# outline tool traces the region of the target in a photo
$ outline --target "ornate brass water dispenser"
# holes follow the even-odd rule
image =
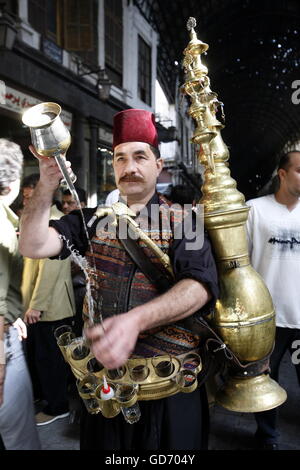
[[[196,122],[196,127],[192,141],[200,146],[199,161],[205,167],[204,182],[202,189],[203,196],[200,202],[204,205],[205,225],[210,237],[218,267],[220,286],[220,297],[217,302],[215,312],[211,320],[213,328],[236,357],[235,366],[229,367],[229,373],[225,385],[217,392],[216,402],[232,411],[255,412],[274,408],[286,401],[286,393],[268,374],[269,357],[273,347],[275,332],[275,312],[269,292],[262,279],[250,265],[245,226],[249,209],[245,204],[244,196],[236,188],[236,181],[231,177],[228,163],[229,152],[221,136],[221,129],[225,126],[216,118],[216,113],[222,104],[215,93],[211,90],[207,67],[201,62],[201,55],[208,50],[208,45],[198,39],[194,29],[196,25],[195,18],[189,18],[187,27],[190,32],[190,41],[184,52],[183,66],[185,70],[185,82],[181,90],[191,98],[190,114]]]

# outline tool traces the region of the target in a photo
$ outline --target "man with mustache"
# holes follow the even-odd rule
[[[272,297],[276,313],[276,332],[274,349],[270,358],[271,377],[278,382],[280,366],[285,353],[288,350],[296,370],[298,382],[300,386],[300,365],[297,359],[297,348],[300,342],[299,289],[298,281],[300,272],[300,218],[300,151],[296,149],[283,154],[278,163],[277,175],[273,183],[273,193],[248,201],[250,208],[249,216],[246,224],[251,262],[254,268],[264,279]],[[278,427],[279,407],[255,414],[257,429],[255,435],[257,448],[265,450],[278,450],[280,433]]]
[[[101,298],[101,313],[104,319],[103,326],[95,326],[85,329],[96,359],[108,369],[115,369],[123,366],[130,357],[149,357],[168,354],[174,356],[198,349],[200,337],[189,329],[189,322],[199,315],[207,313],[213,308],[218,292],[216,269],[209,242],[205,237],[203,247],[192,251],[188,250],[185,236],[176,239],[174,232],[176,227],[182,223],[185,214],[180,207],[171,208],[171,203],[156,192],[156,182],[163,165],[159,150],[154,114],[143,110],[131,109],[115,114],[114,121],[113,164],[117,187],[120,191],[121,198],[136,215],[135,221],[146,226],[145,232],[171,259],[174,277],[169,288],[163,292],[161,288],[167,275],[155,253],[138,241],[139,246],[161,273],[161,283],[156,283],[133,261],[118,237],[112,238],[108,228],[97,221],[91,229],[92,242]],[[141,420],[134,424],[126,423],[121,414],[112,419],[107,419],[100,415],[89,415],[84,411],[81,421],[81,449],[124,450],[142,449],[146,450],[191,449],[195,450],[207,447],[207,404],[204,387],[200,387],[190,394],[181,393],[161,399],[140,402]],[[80,215],[74,213],[48,225],[48,208],[52,193],[59,183],[61,175],[53,159],[47,159],[35,154],[40,160],[41,176],[36,198],[23,214],[21,234],[21,249],[24,255],[34,257],[55,256],[66,257],[70,254],[67,245],[57,234],[60,234],[91,262],[90,251],[83,233]],[[152,224],[152,209],[158,209],[160,223]],[[86,221],[91,220],[95,210],[84,209]],[[145,220],[151,225],[144,224]]]

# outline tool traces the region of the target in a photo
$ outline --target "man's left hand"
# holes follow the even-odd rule
[[[139,329],[137,325],[136,317],[130,313],[125,313],[120,315],[115,316],[105,319],[102,325],[93,326],[84,330],[87,338],[92,341],[92,351],[98,361],[105,367],[109,369],[114,369],[120,367],[127,361],[135,347],[139,333]]]
[[[23,337],[25,340],[27,337],[27,329],[26,325],[21,318],[18,318],[13,324],[14,328],[16,328],[18,332],[18,337],[19,341],[22,341]]]
[[[32,324],[36,323],[40,320],[41,316],[41,312],[40,310],[32,309],[29,308],[24,315],[24,319],[25,323]]]

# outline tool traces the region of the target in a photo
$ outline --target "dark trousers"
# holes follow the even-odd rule
[[[5,450],[5,447],[3,441],[1,437],[1,434],[0,437],[0,451]]]
[[[274,380],[278,381],[279,375],[279,367],[282,359],[286,351],[289,350],[292,359],[297,359],[298,364],[294,363],[296,370],[298,381],[300,386],[300,352],[298,355],[296,350],[300,348],[300,335],[300,329],[282,328],[277,326],[276,330],[275,345],[270,361],[271,374],[270,375]],[[255,417],[257,425],[256,437],[260,442],[269,443],[278,443],[279,433],[277,429],[278,408],[274,408],[274,409],[258,413],[255,413]],[[295,340],[299,340],[299,344],[296,344],[296,349],[292,348],[293,343]]]
[[[126,423],[122,414],[110,419],[104,418],[101,414],[95,415],[88,414],[84,407],[81,419],[81,429],[80,446],[81,450],[155,450],[159,451],[174,450],[195,450],[208,449],[208,433],[209,429],[208,406],[205,387],[203,386],[191,393],[182,393],[160,400],[140,401],[141,417],[137,423],[133,424]]]
[[[75,286],[73,284],[75,303],[76,309],[76,313],[74,317],[74,325],[73,329],[75,333],[76,336],[82,336],[82,333],[84,324],[82,316],[83,306],[83,302],[86,291],[86,287],[81,285]]]
[[[72,324],[72,317],[61,320],[51,322],[41,321],[28,326],[28,336],[26,342],[26,349],[28,365],[33,384],[34,396],[37,399],[43,399],[47,401],[47,407],[43,410],[46,414],[53,415],[58,415],[68,411],[68,396],[67,391],[70,374],[70,368],[66,363],[58,346],[55,339],[54,334],[55,329],[63,324]]]

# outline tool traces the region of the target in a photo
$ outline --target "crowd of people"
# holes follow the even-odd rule
[[[112,240],[96,220],[90,231],[97,275],[101,278],[101,312],[103,325],[90,325],[84,299],[86,288],[84,274],[70,259],[70,245],[89,260],[91,255],[79,208],[70,191],[58,189],[62,175],[54,159],[41,156],[31,145],[30,150],[39,162],[39,172],[22,179],[23,156],[19,145],[0,138],[0,258],[1,262],[0,297],[0,433],[5,449],[41,449],[36,426],[47,425],[58,419],[67,418],[72,411],[69,396],[76,393],[75,380],[56,343],[54,332],[59,326],[70,325],[78,337],[84,331],[96,359],[107,369],[119,369],[132,357],[148,357],[167,354],[178,355],[199,349],[200,338],[191,327],[191,322],[212,312],[219,293],[217,270],[209,239],[205,233],[202,247],[189,252],[185,235],[179,240],[174,236],[175,226],[183,223],[184,212],[174,206],[171,212],[172,203],[195,205],[201,193],[179,186],[170,193],[170,200],[156,192],[156,183],[163,166],[153,113],[132,109],[117,113],[114,118],[113,164],[117,188],[105,201],[109,205],[120,199],[135,213],[137,222],[145,208],[150,213],[153,206],[170,208],[172,222],[167,230],[163,219],[157,227],[145,229],[147,235],[155,230],[154,239],[157,246],[170,257],[174,276],[169,282],[168,289],[163,289],[133,259],[118,238]],[[271,374],[277,381],[279,365],[284,353],[300,335],[297,290],[300,236],[299,218],[300,174],[300,152],[292,151],[279,161],[278,177],[280,184],[275,194],[249,201],[250,213],[247,224],[247,230],[252,264],[265,280],[275,302],[277,323],[275,348],[271,358]],[[85,450],[199,450],[207,448],[209,423],[206,390],[203,384],[190,394],[176,393],[161,399],[141,402],[141,418],[136,424],[127,424],[121,414],[109,420],[100,414],[92,415],[82,406],[80,410],[80,449]],[[255,414],[257,425],[256,439],[260,449],[278,449],[277,409]],[[86,221],[91,220],[96,208],[88,209],[85,190],[76,188]],[[163,276],[167,277],[156,256],[142,246],[142,250]],[[17,233],[20,228],[20,256]],[[35,413],[36,403],[43,407]],[[299,364],[296,368],[300,384]],[[20,227],[17,214],[22,217]]]
[[[54,334],[55,329],[64,324],[77,325],[82,325],[79,303],[83,303],[84,291],[78,292],[78,281],[71,268],[71,260],[59,261],[47,259],[34,259],[21,256],[18,249],[19,216],[30,201],[40,177],[37,172],[22,179],[23,155],[18,145],[6,139],[0,139],[0,186],[1,192],[0,199],[1,223],[0,251],[1,265],[0,302],[1,340],[4,347],[0,351],[1,356],[0,375],[1,404],[0,411],[0,436],[6,450],[31,450],[41,449],[36,426],[49,424],[55,420],[69,416],[69,391],[72,380],[70,372],[57,346]],[[56,190],[50,212],[50,219],[58,219],[76,208],[76,203],[68,190]],[[86,205],[86,195],[84,189],[76,188],[82,205]],[[35,414],[38,404],[41,411]]]

